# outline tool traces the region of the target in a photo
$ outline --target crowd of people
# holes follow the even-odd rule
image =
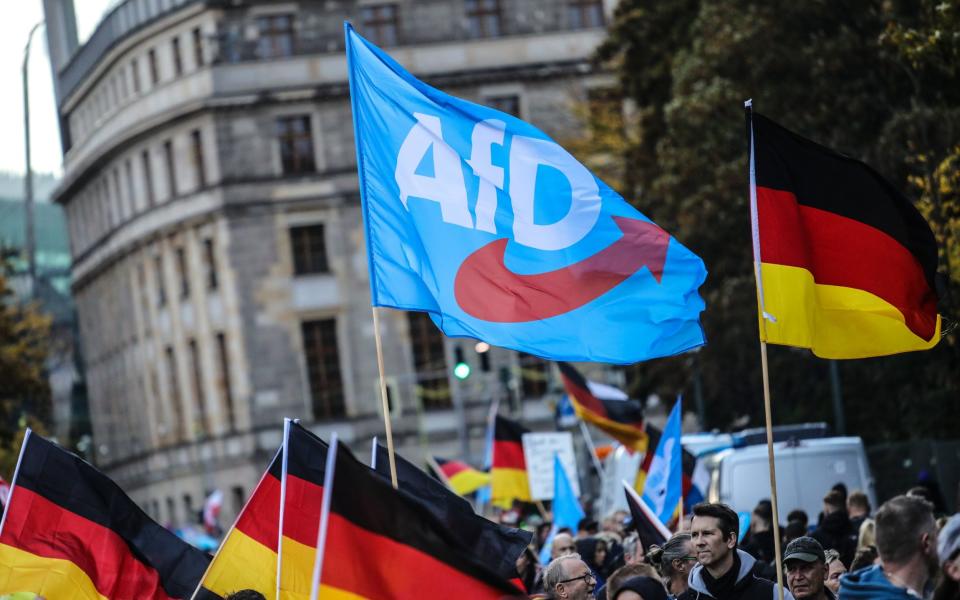
[[[629,534],[630,524],[625,511],[616,512],[600,524],[585,518],[576,531],[561,531],[552,540],[549,563],[540,568],[533,548],[517,562],[519,579],[533,597],[569,600],[745,600],[778,598],[775,532],[771,502],[762,500],[751,513],[749,532],[740,540],[740,518],[730,507],[719,503],[703,503],[695,506],[683,530],[660,546],[643,547],[635,533]],[[821,513],[812,527],[807,514],[798,510],[788,513],[786,526],[780,528],[785,599],[806,600],[960,600],[960,514],[948,517],[936,510],[924,488],[916,488],[883,504],[874,514],[867,495],[858,491],[850,493],[840,484],[825,495]],[[542,533],[534,539],[544,542]]]

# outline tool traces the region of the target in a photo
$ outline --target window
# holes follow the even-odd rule
[[[191,141],[192,157],[197,180],[197,187],[202,188],[206,186],[206,178],[204,160],[203,143],[200,129],[191,131]]]
[[[521,371],[521,386],[523,399],[534,399],[542,397],[547,393],[548,387],[549,365],[547,361],[536,356],[523,353],[519,354],[519,363]]]
[[[181,442],[184,438],[182,397],[180,393],[176,362],[173,348],[168,346],[165,351],[170,391],[171,411],[171,415],[173,422],[171,425],[171,430],[174,434],[174,439]]]
[[[142,165],[144,176],[144,183],[148,206],[152,208],[155,204],[155,196],[153,186],[152,168],[151,165],[150,155],[148,150],[144,150],[141,155]]]
[[[195,512],[193,505],[193,501],[190,494],[184,494],[182,498],[187,523],[196,523],[199,519],[199,514]]]
[[[218,287],[217,266],[214,243],[210,237],[203,240],[204,252],[205,276],[208,290],[216,290]]]
[[[150,75],[151,84],[156,85],[159,81],[159,74],[156,55],[155,49],[150,49],[148,52],[148,59]]]
[[[174,500],[171,496],[166,498],[167,518],[168,523],[172,525],[176,523],[177,519],[176,520],[175,504]]]
[[[172,140],[167,140],[163,145],[165,164],[166,164],[168,191],[168,197],[172,199],[177,195],[176,177],[175,168],[175,161],[173,153],[173,144]]]
[[[311,172],[315,171],[314,154],[310,116],[304,116],[281,117],[277,119],[277,134],[279,143],[282,168],[283,174],[295,174]]]
[[[257,47],[257,55],[261,58],[276,58],[292,56],[294,49],[293,15],[273,15],[260,17],[257,20],[259,35]]]
[[[198,27],[192,30],[192,36],[195,64],[198,69],[204,66],[205,63],[204,58],[203,38],[201,29]]]
[[[344,416],[345,408],[336,332],[336,321],[331,319],[302,322],[304,350],[312,399],[314,417],[319,420]]]
[[[570,27],[574,29],[578,29],[600,27],[604,26],[604,17],[602,0],[569,0],[568,9],[568,14]]]
[[[468,35],[473,38],[494,37],[501,35],[501,13],[499,0],[465,0],[468,31]]]
[[[163,264],[162,255],[158,254],[154,256],[154,269],[157,287],[157,298],[158,306],[161,307],[165,306],[166,302],[166,298],[164,282]]]
[[[128,215],[127,204],[128,206],[129,198],[123,197],[125,196],[121,187],[119,167],[113,169],[112,174],[113,184],[113,188],[115,196],[116,205],[116,209],[118,217],[118,223],[121,223],[125,221]]]
[[[389,46],[398,44],[398,10],[396,4],[385,4],[363,7],[361,15],[364,35],[374,43],[380,46]]]
[[[131,216],[134,211],[133,208],[135,206],[134,199],[135,195],[132,168],[132,162],[129,158],[125,160],[124,165],[126,184],[129,205],[131,209]]]
[[[234,512],[238,515],[243,508],[245,501],[245,496],[243,487],[239,486],[235,486],[231,488],[232,505]]]
[[[183,66],[180,45],[180,41],[178,37],[172,38],[172,51],[174,67],[174,72],[175,76],[180,76],[183,72]]]
[[[204,436],[208,434],[210,430],[203,389],[202,376],[202,367],[196,341],[191,339],[188,344],[192,369],[193,387],[193,396],[197,411],[197,415],[194,428],[196,432]]]
[[[325,245],[324,228],[322,224],[294,227],[290,229],[291,242],[295,275],[300,275],[320,273],[328,273],[329,269]]]
[[[489,107],[520,118],[520,100],[518,95],[504,95],[502,96],[495,96],[486,98],[484,103]]]
[[[131,68],[132,82],[133,90],[135,94],[141,94],[141,89],[140,74],[137,59],[133,58],[131,62]]]
[[[223,402],[227,424],[230,431],[234,431],[236,427],[234,402],[232,393],[232,389],[229,366],[229,353],[226,340],[224,333],[221,332],[216,335],[219,370],[218,388],[220,391]]]
[[[422,405],[426,409],[443,409],[451,407],[451,396],[443,336],[425,312],[408,312],[408,319],[410,338],[417,381],[416,391]]]
[[[189,274],[185,251],[184,247],[177,247],[175,252],[180,283],[180,298],[188,298],[190,293],[189,278]]]

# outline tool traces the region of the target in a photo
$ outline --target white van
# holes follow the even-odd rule
[[[785,523],[787,513],[795,509],[804,509],[813,523],[822,509],[822,497],[837,483],[844,483],[849,491],[862,490],[867,494],[872,506],[876,506],[875,485],[860,437],[834,437],[774,443],[774,447],[780,520]],[[771,498],[770,489],[767,445],[763,444],[723,450],[705,458],[710,475],[710,484],[706,494],[709,501],[727,503],[736,511],[751,511],[758,501]]]

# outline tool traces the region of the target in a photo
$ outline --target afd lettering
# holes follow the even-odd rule
[[[548,140],[513,135],[508,163],[510,182],[508,193],[514,213],[513,238],[516,243],[540,250],[560,250],[574,245],[589,233],[599,217],[601,202],[598,185],[591,173],[560,146]],[[440,119],[432,115],[414,113],[417,122],[408,133],[399,150],[395,173],[402,204],[407,208],[409,198],[414,197],[439,203],[444,223],[496,234],[497,190],[504,190],[505,173],[503,168],[492,164],[492,146],[504,146],[505,125],[501,120],[491,119],[476,123],[471,136],[471,156],[467,162],[479,180],[479,189],[474,218],[469,209],[467,192],[459,155],[444,141]],[[537,171],[541,165],[558,169],[569,182],[572,194],[569,210],[562,218],[551,224],[538,224],[533,221]],[[433,176],[416,174],[417,167],[432,150]]]

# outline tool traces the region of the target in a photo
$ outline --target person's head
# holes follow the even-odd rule
[[[950,518],[940,531],[938,543],[938,556],[943,569],[944,576],[956,582],[960,582],[960,514],[956,514]]]
[[[693,511],[694,515],[691,528],[691,538],[696,555],[700,563],[708,569],[726,565],[728,561],[732,561],[732,555],[737,545],[739,526],[739,520],[736,513],[726,504],[718,503],[701,503],[694,506]]]
[[[847,486],[841,482],[837,482],[830,490],[837,492],[840,496],[845,505],[848,494]]]
[[[597,521],[588,517],[585,517],[579,521],[577,531],[577,537],[580,538],[592,536],[598,532],[598,525]]]
[[[544,590],[553,598],[567,600],[587,600],[592,597],[596,581],[588,566],[578,554],[570,554],[552,560],[546,568],[543,576]]]
[[[633,563],[635,564],[626,565],[618,569],[611,574],[606,583],[606,599],[611,600],[615,597],[621,586],[626,581],[635,577],[642,576],[653,578],[659,580],[659,576],[652,565],[645,563]]]
[[[667,596],[663,587],[657,579],[643,576],[639,576],[627,580],[623,583],[614,596],[610,597],[614,600],[667,600]]]
[[[783,530],[784,542],[788,543],[795,539],[802,537],[807,534],[806,527],[798,521],[789,521]]]
[[[783,562],[786,571],[788,587],[796,600],[813,599],[818,599],[822,596],[827,575],[827,571],[824,551],[820,543],[812,537],[802,536],[789,543],[784,552]]]
[[[906,492],[906,496],[917,497],[925,500],[933,504],[933,497],[929,488],[925,486],[916,486],[911,488]]]
[[[927,566],[930,575],[934,575],[939,567],[939,559],[937,553],[937,533],[932,504],[921,498],[910,496],[897,496],[883,504],[875,515],[876,529],[876,538],[879,555],[885,566],[902,566],[919,559]]]
[[[228,594],[225,598],[225,600],[266,600],[265,596],[256,590],[248,589],[244,589]]]
[[[805,531],[809,523],[809,519],[807,514],[804,510],[800,509],[794,509],[787,515],[787,519],[788,523],[793,522],[800,522]]]
[[[871,510],[871,506],[867,496],[863,491],[857,490],[848,495],[846,505],[848,514],[852,517],[865,517],[869,516]]]
[[[858,531],[857,548],[872,547],[876,547],[876,521],[872,518],[867,518],[861,523],[859,533]]]
[[[751,531],[755,533],[768,531],[772,525],[772,506],[769,500],[761,500],[755,507],[752,512],[751,519]]]
[[[863,568],[871,566],[875,564],[879,561],[879,556],[876,547],[872,545],[860,547],[857,551],[850,566],[850,572],[858,571]]]
[[[589,566],[598,571],[604,566],[608,550],[608,545],[606,541],[598,537],[589,537],[584,539],[580,539],[576,541],[576,551]]]
[[[559,557],[576,553],[574,538],[569,533],[558,533],[554,538],[551,547],[551,560],[554,560]]]
[[[626,565],[642,562],[645,557],[645,551],[637,533],[632,533],[624,539],[622,544],[624,557],[624,561]]]
[[[827,570],[826,579],[826,587],[832,591],[836,596],[839,592],[840,582],[840,577],[847,572],[846,567],[840,559],[839,552],[833,549],[825,550],[825,558]]]
[[[845,496],[835,489],[831,489],[823,498],[823,507],[822,509],[824,516],[840,511],[845,509]]]
[[[681,532],[673,535],[662,547],[658,547],[656,552],[651,552],[650,557],[652,562],[658,569],[664,579],[667,589],[672,595],[676,596],[685,591],[687,578],[692,567],[697,562],[697,558],[694,554],[692,539],[689,533]]]

